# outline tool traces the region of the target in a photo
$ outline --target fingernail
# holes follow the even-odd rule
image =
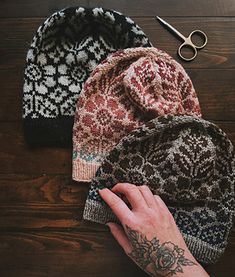
[[[104,224],[109,227],[110,230],[110,226],[109,223],[111,222],[108,222]]]
[[[102,187],[97,190],[100,191],[107,189],[108,188]]]

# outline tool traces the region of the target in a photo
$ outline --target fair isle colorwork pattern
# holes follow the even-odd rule
[[[201,116],[200,108],[197,96],[192,83],[182,66],[166,53],[154,47],[148,48],[141,48],[136,48],[121,50],[111,55],[96,68],[86,82],[78,100],[73,131],[73,179],[79,181],[85,181],[89,182],[93,177],[103,158],[119,141],[122,137],[149,120],[161,115],[172,114],[176,115],[183,114]]]
[[[97,189],[111,188],[117,183],[132,183],[138,185],[145,184],[156,194],[160,195],[173,215],[178,226],[190,250],[198,261],[208,264],[216,262],[225,250],[229,233],[232,227],[232,221],[234,210],[235,163],[232,143],[217,126],[200,118],[189,116],[167,116],[154,119],[143,125],[121,140],[117,146],[109,153],[98,170],[96,176],[92,181],[85,207],[83,218],[100,223],[117,220],[111,210],[102,200]]]
[[[77,100],[84,83],[96,66],[111,53],[120,49],[143,46],[144,47],[151,46],[151,44],[139,26],[131,19],[117,12],[100,8],[94,8],[72,7],[57,12],[52,15],[40,26],[35,35],[28,51],[24,76],[23,99],[23,116],[25,136],[28,143],[38,145],[72,145],[72,133],[73,119]]]

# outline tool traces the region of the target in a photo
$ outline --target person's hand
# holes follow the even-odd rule
[[[171,214],[165,204],[159,196],[153,194],[147,186],[137,186],[130,184],[119,183],[113,187],[112,191],[106,188],[98,191],[102,198],[110,207],[123,226],[112,222],[107,223],[113,235],[129,257],[151,276],[181,276],[200,277],[209,276],[192,255],[188,249],[180,232]],[[128,206],[116,193],[124,195],[130,204],[131,210]]]

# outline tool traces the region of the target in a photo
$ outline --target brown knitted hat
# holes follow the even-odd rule
[[[91,184],[83,215],[85,219],[101,223],[105,223],[115,218],[109,207],[103,202],[99,195],[98,190],[104,187],[111,188],[117,183],[147,184],[154,194],[160,195],[166,203],[183,235],[187,245],[198,261],[206,263],[214,263],[224,251],[232,224],[234,209],[235,162],[232,144],[223,132],[215,125],[200,118],[189,116],[167,116],[154,119],[123,138],[120,142],[109,154],[103,162]]]

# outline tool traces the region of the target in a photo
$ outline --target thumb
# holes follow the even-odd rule
[[[123,249],[127,254],[131,252],[132,251],[132,247],[130,242],[124,231],[123,227],[117,224],[112,222],[109,222],[105,224],[109,227],[112,234],[117,241]]]

